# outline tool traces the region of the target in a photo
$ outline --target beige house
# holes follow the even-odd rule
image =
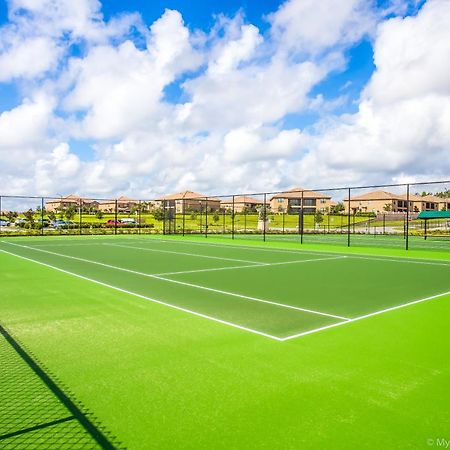
[[[136,206],[140,203],[125,196],[120,196],[117,200],[117,213],[124,213],[129,214],[135,206]],[[116,199],[110,199],[112,200],[107,200],[99,203],[98,208],[101,211],[105,213],[111,213],[115,212],[116,204]]]
[[[418,196],[420,195],[411,195],[410,198],[413,202],[413,211],[416,212],[429,211],[433,211],[450,210],[450,198],[442,198],[432,195]]]
[[[397,213],[406,213],[408,208],[410,213],[418,213],[424,211],[436,211],[446,209],[450,206],[450,200],[437,197],[433,195],[422,196],[410,194],[409,199],[409,208],[407,207],[408,199],[406,194],[397,194],[386,191],[379,190],[377,191],[371,191],[359,196],[350,197],[350,213],[355,214],[359,212],[378,213],[384,213],[388,212]],[[348,199],[344,199],[345,212],[348,213],[349,204]]]
[[[263,205],[263,201],[254,198],[249,196],[235,196],[233,203],[233,198],[227,199],[220,202],[221,209],[226,210],[233,210],[233,206],[236,213],[240,213],[244,211],[251,212],[255,212],[258,207]]]
[[[79,196],[74,194],[70,194],[70,195],[56,199],[49,200],[45,203],[45,207],[48,212],[55,212],[60,211],[69,207],[79,208],[80,206],[84,208],[87,207],[93,208],[97,208],[99,204],[96,200],[84,199]]]
[[[205,211],[206,207],[212,212],[220,210],[220,199],[209,197],[205,195],[191,191],[184,191],[177,193],[163,196],[157,199],[153,203],[154,207],[158,208],[162,207],[169,208],[175,208],[176,213],[180,214],[184,212],[193,211],[199,212],[200,211]]]
[[[326,194],[305,189],[306,188],[297,187],[285,192],[277,194],[270,198],[270,207],[272,212],[278,213],[299,211],[303,208],[303,212],[308,213],[314,213],[317,211],[326,212],[333,206],[337,204],[331,200],[331,196]]]

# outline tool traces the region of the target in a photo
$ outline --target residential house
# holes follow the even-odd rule
[[[263,199],[259,200],[253,197],[249,196],[235,196],[233,202],[233,198],[227,199],[220,202],[221,209],[226,210],[233,210],[237,213],[241,213],[245,211],[248,212],[256,212],[257,208],[263,205]]]
[[[392,213],[407,213],[408,198],[406,194],[397,194],[386,191],[379,190],[377,191],[371,191],[361,195],[350,197],[350,205],[351,213],[355,214],[359,212],[371,212],[376,214],[389,212]],[[450,206],[450,199],[445,199],[431,195],[422,196],[413,194],[409,194],[409,212],[414,213],[425,211],[436,211],[446,209]],[[348,212],[349,203],[348,199],[344,199],[345,212]]]
[[[84,199],[79,196],[74,194],[70,194],[70,195],[50,200],[45,203],[45,207],[48,212],[57,212],[65,209],[71,207],[78,209],[81,207],[84,208],[97,208],[99,204],[97,201],[89,199]]]
[[[330,195],[306,189],[301,187],[297,187],[282,193],[278,193],[270,198],[270,207],[272,212],[279,213],[287,212],[292,213],[299,213],[303,207],[303,213],[314,213],[317,211],[326,212],[333,206],[337,204],[332,201]]]
[[[136,207],[139,203],[138,201],[134,200],[122,195],[116,199],[113,199],[100,202],[98,207],[101,212],[107,213],[111,213],[115,212],[116,206],[117,201],[117,213],[127,214],[131,213],[134,207]]]
[[[176,213],[180,214],[184,212],[194,211],[198,212],[207,210],[210,212],[218,211],[220,208],[220,199],[206,196],[206,195],[190,191],[185,191],[176,193],[163,196],[152,202],[155,208],[164,207],[167,209],[175,209]]]

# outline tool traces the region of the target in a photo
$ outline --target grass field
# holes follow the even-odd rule
[[[450,437],[450,358],[450,254],[444,245],[429,251],[355,247],[348,249],[338,243],[302,245],[285,238],[264,243],[255,239],[143,236],[82,236],[78,237],[10,238],[0,240],[0,277],[2,297],[0,304],[0,360],[7,373],[0,381],[0,404],[7,406],[0,420],[0,448],[58,448],[203,449],[394,448],[428,448]]]

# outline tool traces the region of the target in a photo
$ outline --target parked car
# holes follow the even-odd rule
[[[136,219],[132,218],[124,218],[119,220],[122,224],[127,225],[137,225],[137,223]]]
[[[110,219],[104,224],[107,226],[119,226],[123,225],[120,220],[116,220],[118,221],[111,219]]]
[[[55,228],[59,228],[66,225],[66,221],[62,220],[55,220],[50,224]]]
[[[0,226],[4,226],[7,227],[11,225],[11,222],[3,220],[0,220]]]

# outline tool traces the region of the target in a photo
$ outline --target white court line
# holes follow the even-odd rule
[[[412,301],[399,305],[381,310],[357,317],[351,319],[343,322],[340,322],[318,328],[289,336],[279,339],[282,341],[286,341],[331,328],[372,317],[378,315],[395,310],[410,306],[416,304],[434,299],[445,296],[450,294],[450,290],[446,292],[442,293],[420,299]]]
[[[309,262],[323,261],[330,260],[343,259],[348,257],[346,256],[335,256],[337,257],[318,258],[302,260],[297,260],[281,262],[269,263],[265,263],[265,266],[259,265],[249,265],[233,266],[216,268],[212,268],[192,270],[174,272],[158,273],[152,275],[159,276],[176,275],[203,272],[230,270],[267,267],[281,265],[295,264],[299,264]]]
[[[375,316],[423,302],[444,296],[449,295],[450,291],[423,298],[392,307],[340,322],[300,333],[281,338],[262,332],[209,316],[148,297],[89,278],[30,258],[22,256],[0,249],[0,252],[2,252],[18,258],[33,262],[40,265],[51,268],[60,272],[104,286],[112,289],[121,292],[146,300],[173,308],[185,312],[239,329],[275,340],[281,342],[291,340],[328,329]]]
[[[153,274],[149,274],[115,266],[108,264],[83,258],[72,256],[50,251],[27,246],[4,241],[0,241],[3,243],[40,252],[80,261],[113,269],[151,278],[157,279],[168,282],[208,291],[244,299],[257,302],[269,304],[276,306],[308,313],[313,314],[335,318],[341,320],[350,320],[349,318],[314,310],[294,306],[253,297],[243,295],[227,291],[211,288],[204,286],[163,277]]]
[[[103,245],[110,246],[127,248],[131,249],[148,251],[165,253],[172,254],[205,258],[212,259],[228,261],[248,263],[256,265],[266,265],[266,263],[259,262],[239,259],[223,257],[204,255],[193,253],[182,252],[166,250],[158,249],[137,247],[128,245],[117,244],[113,243],[103,243]]]
[[[263,332],[239,325],[191,310],[174,305],[127,290],[87,277],[65,270],[49,264],[26,257],[1,249],[0,252],[2,252],[21,259],[41,265],[72,276],[109,288],[120,292],[146,300],[155,303],[159,304],[190,314],[235,328],[272,339],[277,341],[281,341],[281,338]]]
[[[324,255],[341,255],[345,252],[337,252],[306,250],[294,250],[275,248],[263,248],[255,246],[226,244],[220,244],[214,243],[214,244],[191,241],[171,240],[151,237],[151,241],[140,238],[135,240],[142,242],[158,242],[179,243],[187,245],[192,245],[207,246],[225,248],[229,247],[234,248],[240,248],[252,250],[273,252],[280,253]],[[399,258],[387,256],[379,256],[362,253],[344,253],[350,258],[357,258],[371,260],[376,260],[396,262],[419,264],[425,264],[442,266],[446,266],[450,267],[450,263],[443,263],[425,258]]]

